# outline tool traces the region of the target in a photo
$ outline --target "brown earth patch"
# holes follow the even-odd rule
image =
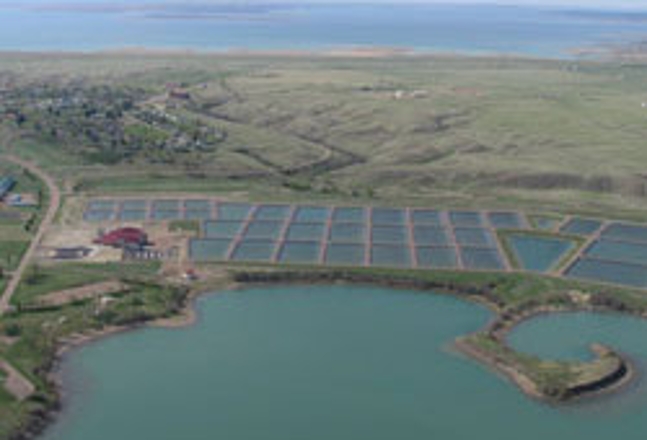
[[[61,306],[75,301],[79,301],[117,293],[124,291],[126,289],[126,285],[118,281],[112,280],[83,286],[50,293],[40,298],[38,302],[48,306]]]
[[[19,401],[23,401],[32,395],[35,391],[34,385],[17,370],[15,368],[5,361],[0,361],[0,369],[4,371],[7,376],[4,383],[4,388]]]

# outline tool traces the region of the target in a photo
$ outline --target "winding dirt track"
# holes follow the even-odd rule
[[[0,300],[0,316],[6,313],[10,307],[11,300],[29,264],[45,233],[54,220],[57,212],[59,208],[61,199],[60,192],[52,177],[34,164],[12,155],[2,155],[0,159],[6,161],[16,164],[28,170],[42,180],[48,188],[49,196],[49,205],[45,214],[39,225],[38,229],[22,259],[18,267],[13,273],[8,283]]]

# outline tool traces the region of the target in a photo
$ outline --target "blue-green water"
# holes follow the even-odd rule
[[[330,243],[328,245],[325,260],[326,263],[332,265],[349,265],[360,266],[364,264],[365,260],[366,250],[365,245],[361,244],[345,243]]]
[[[566,276],[577,279],[592,280],[621,285],[637,287],[643,289],[647,289],[647,272],[644,265],[639,265],[621,262],[607,261],[585,258],[581,258],[571,267],[567,271]]]
[[[303,5],[298,2],[259,6],[248,3],[236,6],[177,2],[163,7],[150,1],[148,7],[139,2],[120,1],[91,3],[35,0],[31,2],[0,3],[0,49],[21,50],[90,50],[129,47],[216,49],[246,48],[251,49],[321,49],[346,46],[376,46],[407,47],[420,50],[489,53],[512,53],[564,57],[574,48],[639,40],[645,38],[645,14],[618,14],[612,11],[588,12],[532,7],[425,5],[377,5],[365,4]],[[57,3],[57,8],[42,7],[43,3]]]
[[[560,313],[551,315],[546,315],[527,321],[515,329],[509,338],[509,343],[521,351],[548,359],[573,360],[585,361],[594,358],[589,346],[594,342],[605,344],[623,352],[630,354],[639,359],[647,360],[647,344],[643,343],[647,340],[647,321],[635,318],[613,314],[585,313]]]
[[[526,270],[540,272],[545,272],[549,270],[576,245],[573,241],[556,237],[543,237],[528,235],[516,234],[509,236],[508,241],[518,260],[522,268]]]
[[[643,393],[635,392],[631,398],[618,397],[605,402],[604,412],[593,409],[567,410],[546,406],[524,397],[516,388],[479,365],[450,351],[453,338],[482,328],[491,316],[482,307],[450,297],[366,287],[320,287],[268,288],[218,294],[199,300],[199,324],[185,329],[148,329],[111,338],[76,351],[63,365],[69,400],[60,422],[44,438],[48,440],[186,440],[226,440],[293,439],[326,440],[389,439],[415,440],[424,439],[460,440],[477,438],[506,440],[585,439],[607,439],[620,433],[625,440],[642,440],[647,429],[647,402]],[[595,315],[560,315],[529,322],[512,336],[514,345],[553,357],[583,357],[588,342],[609,342],[642,359],[647,358],[647,323],[630,319]]]
[[[609,241],[605,240],[599,240],[586,251],[588,256],[615,261],[641,264],[647,266],[647,244]]]

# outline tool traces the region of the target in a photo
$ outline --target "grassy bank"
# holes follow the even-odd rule
[[[505,375],[525,393],[531,397],[553,403],[561,403],[611,391],[633,379],[633,367],[622,357],[606,347],[594,345],[592,349],[598,357],[592,362],[566,362],[548,361],[516,351],[508,347],[503,340],[486,333],[480,333],[458,339],[456,346],[461,352],[481,362],[494,370]]]
[[[104,331],[111,328],[135,326],[158,319],[167,318],[178,314],[185,305],[187,293],[184,288],[164,283],[152,276],[152,267],[141,267],[136,270],[116,265],[97,265],[91,266],[70,264],[51,269],[43,269],[37,281],[31,285],[24,283],[16,298],[20,310],[1,319],[0,324],[0,334],[12,342],[0,342],[0,357],[10,363],[36,386],[37,392],[22,403],[6,396],[0,399],[0,439],[10,439],[15,433],[37,432],[48,422],[51,410],[58,406],[58,389],[50,380],[48,374],[55,362],[58,349],[65,340],[76,335]],[[119,278],[125,284],[125,289],[109,296],[109,301],[100,298],[75,301],[59,307],[30,306],[43,294],[61,289]]]

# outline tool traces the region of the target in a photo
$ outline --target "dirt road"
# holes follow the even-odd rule
[[[36,233],[33,238],[18,267],[12,275],[0,299],[0,316],[7,312],[10,307],[11,300],[29,264],[45,233],[54,220],[60,205],[61,198],[59,189],[53,179],[45,172],[36,165],[32,163],[11,155],[0,156],[0,160],[11,162],[28,170],[42,180],[48,188],[49,194],[49,205]]]

